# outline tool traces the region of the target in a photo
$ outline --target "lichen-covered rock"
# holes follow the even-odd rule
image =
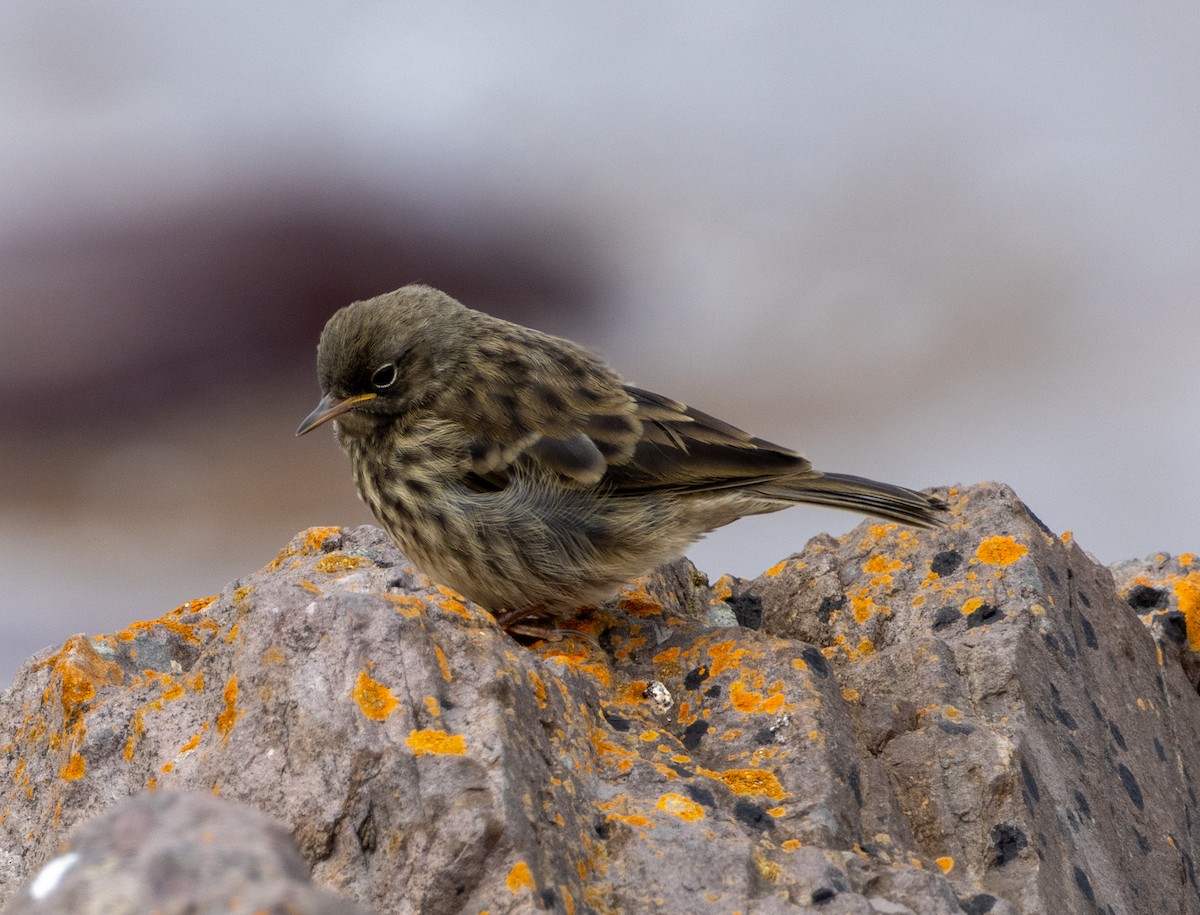
[[[1187,553],[1174,557],[1161,553],[1143,560],[1129,560],[1110,566],[1119,594],[1151,631],[1169,663],[1177,663],[1182,667],[1194,686],[1200,687],[1200,562],[1194,554]]]
[[[29,662],[0,702],[10,740],[0,761],[0,900],[7,899],[51,856],[67,828],[151,786],[201,789],[257,807],[286,823],[317,880],[379,912],[920,912],[1198,911],[1191,774],[1200,753],[1200,703],[1178,664],[1166,660],[1103,570],[1072,544],[1049,534],[1004,487],[988,484],[952,494],[956,523],[946,531],[915,532],[889,524],[865,524],[839,540],[821,537],[753,582],[722,579],[712,587],[684,561],[662,568],[601,609],[582,613],[560,640],[522,647],[499,631],[488,614],[415,573],[376,528],[314,529],[295,539],[273,564],[220,594],[111,636],[79,637]]]
[[[203,793],[180,793],[162,790],[145,792],[122,802],[74,829],[66,845],[12,901],[6,912],[16,915],[127,915],[192,915],[203,912],[293,915],[368,915],[363,908],[311,885],[308,869],[284,827],[255,810]]]

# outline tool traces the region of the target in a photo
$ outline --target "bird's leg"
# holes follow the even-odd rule
[[[496,621],[505,632],[511,636],[556,642],[562,641],[565,636],[581,638],[598,648],[602,648],[594,637],[580,630],[553,626],[554,616],[538,609],[527,609],[520,610],[507,610],[494,614]]]

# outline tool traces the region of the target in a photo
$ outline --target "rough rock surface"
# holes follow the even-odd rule
[[[6,910],[14,915],[136,915],[153,912],[162,915],[187,915],[200,912],[273,913],[280,915],[365,915],[365,909],[310,885],[309,870],[284,827],[251,808],[202,793],[181,793],[162,790],[139,794],[73,829],[66,849],[43,866],[38,875]]]
[[[210,598],[112,635],[76,638],[29,661],[0,702],[6,743],[0,756],[0,902],[15,897],[75,824],[151,787],[203,790],[256,807],[285,823],[317,880],[377,912],[766,912],[875,913],[1199,912],[1194,776],[1200,765],[1200,699],[1184,670],[1180,646],[1200,631],[1185,624],[1183,643],[1142,624],[1107,572],[1066,537],[1054,537],[1003,485],[987,484],[951,493],[955,524],[929,533],[869,522],[839,540],[822,537],[752,581],[705,582],[685,561],[666,567],[572,624],[582,633],[524,648],[499,632],[489,615],[417,574],[375,528],[310,530],[293,541],[273,564]]]

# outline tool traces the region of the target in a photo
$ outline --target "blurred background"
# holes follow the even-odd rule
[[[600,348],[626,377],[802,451],[820,467],[916,486],[1005,480],[1055,532],[1067,529],[1101,561],[1200,549],[1200,376],[1200,81],[1195,79],[1200,13],[1194,2],[1065,4],[547,3],[168,4],[13,1],[0,7],[0,687],[30,652],[80,631],[99,633],[157,615],[264,565],[302,527],[370,521],[329,430],[297,440],[292,432],[319,397],[313,351],[324,321],[340,305],[418,280],[436,284],[472,305]],[[844,533],[859,517],[804,508],[722,529],[690,552],[705,571],[755,575],[822,530]]]

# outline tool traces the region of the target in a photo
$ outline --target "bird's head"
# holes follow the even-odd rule
[[[390,421],[433,399],[455,373],[469,323],[470,311],[449,296],[428,286],[409,285],[390,293],[344,307],[332,316],[322,333],[318,347],[318,375],[324,397],[298,427],[298,436],[340,416],[339,426],[351,434],[367,433],[378,424]]]

